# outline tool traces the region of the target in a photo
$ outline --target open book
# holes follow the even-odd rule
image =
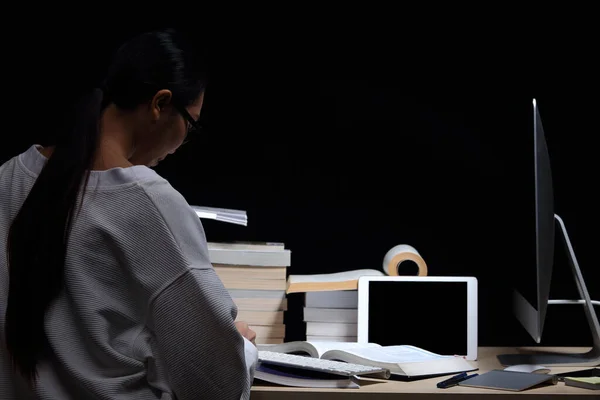
[[[343,272],[326,274],[300,275],[289,275],[287,283],[286,293],[300,293],[320,291],[330,291],[357,290],[360,276],[379,276],[388,275],[393,276],[406,275],[404,269],[401,264],[408,262],[417,266],[418,272],[412,275],[426,276],[428,272],[426,263],[417,251],[412,246],[406,245],[397,245],[388,251],[384,258],[382,270],[374,269],[360,269]]]
[[[354,290],[358,290],[358,279],[362,276],[384,276],[382,271],[371,269],[361,269],[337,273],[325,274],[301,275],[290,274],[287,281],[286,293],[299,293],[319,291],[331,291]]]
[[[200,206],[192,205],[191,208],[195,211],[199,218],[210,219],[218,221],[230,223],[240,225],[247,226],[247,215],[246,211],[242,210],[229,209],[209,207]]]
[[[322,342],[296,341],[279,344],[259,346],[259,350],[265,350],[290,354],[299,354],[317,358],[341,361],[357,364],[375,366],[388,369],[391,374],[408,378],[425,377],[459,373],[478,370],[463,357],[439,355],[414,346],[406,345],[382,346],[374,343],[338,342]]]

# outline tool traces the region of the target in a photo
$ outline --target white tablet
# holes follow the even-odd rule
[[[382,345],[413,345],[438,354],[464,356],[468,360],[476,360],[478,343],[478,298],[477,279],[473,277],[403,276],[361,276],[358,285],[358,343],[376,343]]]

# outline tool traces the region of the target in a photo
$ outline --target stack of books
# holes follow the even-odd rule
[[[379,276],[384,274],[378,270],[364,269],[328,274],[302,275],[289,275],[285,293],[304,293],[303,320],[306,326],[306,341],[314,341],[356,342],[358,331],[357,325],[358,303],[358,280],[360,276],[368,275]]]
[[[357,342],[357,318],[358,298],[356,290],[342,290],[340,291],[325,291],[307,292],[304,297],[303,320],[306,325],[306,341],[315,341]]]
[[[210,260],[217,274],[230,294],[238,309],[237,321],[244,321],[257,333],[256,344],[279,344],[284,342],[285,336],[284,314],[287,310],[286,285],[287,268],[291,266],[291,251],[285,248],[284,243],[264,243],[242,242],[219,243],[209,242],[208,246]]]

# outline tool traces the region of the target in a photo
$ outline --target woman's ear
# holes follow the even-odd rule
[[[171,103],[172,97],[172,92],[167,89],[162,89],[157,92],[152,99],[150,103],[150,109],[154,120],[158,120],[160,117],[160,113]]]

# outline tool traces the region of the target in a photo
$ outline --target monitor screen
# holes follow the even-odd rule
[[[467,320],[468,313],[467,308],[468,284],[464,282],[411,282],[369,281],[368,341],[382,345],[413,345],[441,355],[467,355]]]
[[[535,199],[536,221],[536,251],[538,296],[539,326],[539,335],[542,335],[550,289],[554,258],[554,249],[555,231],[553,186],[550,159],[542,123],[536,102],[534,101],[534,120],[535,164]]]
[[[541,339],[549,294],[554,259],[554,206],[552,176],[550,161],[544,130],[537,104],[534,98],[533,103],[533,135],[529,136],[533,139],[532,145],[526,147],[529,153],[528,162],[529,166],[523,166],[523,176],[527,177],[530,189],[526,192],[531,196],[525,196],[523,201],[527,209],[533,202],[533,208],[530,215],[522,218],[532,228],[522,231],[531,239],[524,242],[528,249],[520,254],[529,255],[534,254],[532,258],[526,257],[513,267],[511,274],[516,292],[514,299],[514,311],[517,318],[534,340],[539,343]],[[530,175],[533,170],[533,176]]]
[[[507,221],[503,221],[506,227],[511,227],[505,245],[514,256],[508,260],[505,270],[506,273],[497,278],[502,281],[518,292],[520,300],[528,303],[531,313],[535,313],[538,307],[538,301],[536,245],[536,190],[535,179],[536,175],[535,134],[535,118],[531,118],[536,112],[529,104],[515,113],[515,129],[518,133],[509,138],[516,143],[507,156],[510,160],[507,167],[507,177],[510,181],[509,192],[506,208],[510,210]]]

